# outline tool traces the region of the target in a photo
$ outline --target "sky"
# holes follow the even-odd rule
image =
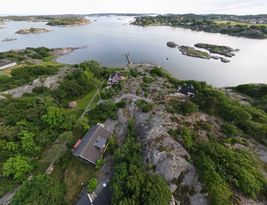
[[[79,14],[102,13],[159,13],[163,14],[170,13],[178,13],[176,14],[191,13],[207,14],[209,13],[232,14],[267,14],[267,0],[130,0],[132,1],[126,0],[0,0],[0,15],[19,15],[42,14]]]

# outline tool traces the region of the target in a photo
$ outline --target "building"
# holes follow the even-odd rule
[[[10,61],[6,60],[0,60],[0,70],[3,70],[17,65],[17,63],[15,62]]]
[[[110,205],[111,203],[111,197],[112,193],[111,192],[110,187],[108,184],[107,186],[103,186],[100,192],[98,193],[97,194],[96,198],[91,197],[89,193],[86,192],[86,189],[83,190],[81,194],[81,196],[79,200],[76,204],[77,205]]]
[[[195,93],[195,89],[192,84],[188,85],[187,84],[185,85],[179,86],[177,91],[180,93],[181,93],[190,97],[194,97]]]
[[[109,85],[118,84],[120,81],[125,79],[123,75],[117,72],[116,72],[111,75],[109,77],[107,84]]]
[[[78,159],[86,163],[91,163],[96,164],[97,160],[100,159],[106,148],[107,141],[110,136],[111,138],[112,132],[108,130],[105,126],[105,125],[98,123],[98,124],[90,129],[83,138],[78,140],[73,147],[72,151],[74,156]]]

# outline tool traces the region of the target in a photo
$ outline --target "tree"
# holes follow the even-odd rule
[[[65,114],[64,114],[62,109],[54,106],[51,106],[47,108],[47,114],[43,115],[42,118],[43,121],[51,127],[49,128],[63,128],[65,127],[66,119]]]
[[[10,157],[3,165],[3,175],[8,177],[12,175],[13,179],[21,182],[25,180],[29,172],[32,171],[33,167],[30,163],[30,160],[26,157],[19,155],[18,155],[14,157]]]
[[[38,154],[41,148],[35,144],[34,139],[34,133],[23,130],[24,131],[21,131],[19,135],[21,140],[22,147],[25,153],[25,154],[30,155],[34,154],[34,155]]]
[[[47,175],[39,175],[34,177],[29,181],[25,182],[19,189],[16,193],[11,202],[11,205],[31,204],[32,205],[61,205],[65,204],[65,194],[66,190],[64,184],[63,184],[51,177]]]
[[[91,193],[96,189],[97,185],[97,180],[94,176],[93,178],[89,180],[88,187],[87,188],[89,189],[87,189],[89,193]]]

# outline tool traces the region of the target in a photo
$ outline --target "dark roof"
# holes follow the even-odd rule
[[[98,196],[94,199],[93,204],[94,205],[111,205],[111,199],[112,193],[111,193],[109,185],[107,185],[107,186],[103,188],[101,192],[96,195]]]
[[[90,201],[88,196],[86,192],[84,192],[82,196],[78,202],[77,201],[76,205],[92,205],[91,201]]]
[[[189,92],[194,94],[195,92],[195,87],[194,89],[193,85],[183,85],[179,91],[179,92],[184,94],[188,94]]]
[[[12,61],[4,60],[0,60],[0,67],[13,63]]]
[[[81,194],[82,195],[78,202],[77,201],[76,205],[111,205],[111,199],[112,193],[111,193],[109,185],[108,185],[102,189],[101,192],[98,193],[96,198],[94,199],[92,203],[91,202],[88,195],[85,188]]]
[[[101,149],[103,149],[105,147],[107,140],[108,139],[100,137],[96,140],[95,145],[95,146]]]
[[[102,154],[102,150],[97,147],[96,148],[96,144],[97,140],[101,139],[103,140],[99,141],[100,145],[109,138],[112,134],[112,132],[111,132],[104,127],[103,125],[99,124],[90,129],[86,134],[80,143],[77,149],[73,149],[73,154],[76,156],[78,156],[90,162],[95,163],[100,158]]]

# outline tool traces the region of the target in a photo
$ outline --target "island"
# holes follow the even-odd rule
[[[224,46],[211,44],[202,43],[199,43],[195,44],[195,47],[205,49],[209,51],[211,53],[213,53],[223,55],[227,57],[232,57],[236,55],[233,53],[239,51],[239,49],[234,49],[228,46]]]
[[[234,49],[228,46],[224,46],[211,44],[202,43],[198,43],[194,45],[196,47],[193,47],[182,45],[181,46],[176,43],[172,41],[168,41],[166,45],[171,48],[178,48],[178,49],[182,54],[187,56],[205,59],[209,59],[222,60],[220,61],[224,63],[228,63],[231,61],[228,59],[224,57],[232,57],[236,55],[232,52],[236,52],[240,50],[238,49]],[[209,54],[208,52],[197,49],[195,48],[200,48],[209,51]],[[215,55],[210,55],[213,54],[218,54],[221,56]]]
[[[48,21],[47,25],[52,26],[79,26],[89,24],[91,21],[85,18],[73,17],[67,17],[63,18],[53,18]]]
[[[211,58],[210,54],[207,52],[195,49],[194,47],[185,46],[181,45],[183,46],[179,46],[178,48],[180,52],[184,55],[198,58],[209,59]]]
[[[16,32],[16,34],[35,34],[48,32],[52,31],[45,28],[30,28],[28,29],[21,29]]]
[[[236,36],[257,39],[263,39],[267,38],[267,15],[251,15],[247,16],[225,15],[203,15],[187,14],[182,15],[169,15],[147,16],[137,17],[132,24],[136,25],[145,26],[154,26],[161,25],[186,28],[193,30],[209,32],[214,33],[229,34],[227,35]]]
[[[18,39],[16,38],[6,38],[1,40],[3,41],[1,42],[5,42],[14,41]]]

